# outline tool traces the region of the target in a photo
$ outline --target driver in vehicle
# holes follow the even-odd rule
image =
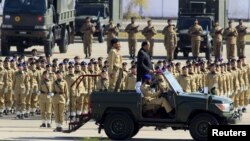
[[[144,75],[144,77],[145,81],[143,83],[141,87],[141,91],[144,96],[145,104],[147,105],[148,103],[148,105],[152,104],[159,105],[165,109],[166,113],[170,114],[169,115],[169,117],[174,117],[174,111],[172,107],[171,107],[169,103],[165,98],[161,97],[161,92],[160,90],[156,92],[153,91],[150,86],[152,82],[152,76],[148,74]]]

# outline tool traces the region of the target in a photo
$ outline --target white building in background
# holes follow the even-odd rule
[[[3,9],[5,0],[0,0],[0,16],[4,15],[3,14]]]
[[[132,10],[132,12],[140,14],[142,17],[146,17],[163,18],[177,18],[178,16],[178,0],[147,0],[147,7],[142,9],[139,7],[134,7]],[[124,0],[122,1],[123,9],[123,13],[126,13],[128,10],[128,6],[131,1],[134,1],[132,0]]]
[[[250,0],[229,0],[228,5],[228,18],[231,19],[240,19],[249,20],[250,18]]]

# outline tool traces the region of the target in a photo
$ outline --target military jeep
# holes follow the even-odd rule
[[[168,116],[164,109],[158,105],[145,105],[143,94],[132,91],[110,92],[105,91],[101,92],[93,92],[90,97],[90,113],[86,115],[82,115],[79,122],[69,122],[69,130],[64,132],[71,132],[77,130],[91,119],[93,119],[99,127],[99,133],[103,129],[109,138],[113,140],[123,140],[132,138],[139,132],[142,127],[147,126],[154,126],[157,128],[165,128],[170,127],[175,130],[179,129],[182,130],[189,130],[192,137],[197,140],[207,140],[208,132],[208,125],[218,125],[233,124],[235,123],[233,110],[234,108],[232,100],[228,98],[216,96],[199,92],[189,93],[185,93],[177,81],[171,73],[165,72],[163,74],[165,81],[169,84],[169,88],[167,92],[162,94],[162,97],[166,98],[172,107],[175,109],[174,116]],[[152,107],[145,110],[145,106]],[[154,110],[157,106],[157,110]]]

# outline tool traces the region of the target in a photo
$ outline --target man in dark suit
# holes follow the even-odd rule
[[[153,73],[153,67],[149,54],[150,45],[149,44],[147,41],[143,41],[141,45],[141,48],[139,52],[138,53],[137,58],[138,62],[137,63],[137,82],[140,81],[144,82],[143,76],[146,74],[151,73]]]

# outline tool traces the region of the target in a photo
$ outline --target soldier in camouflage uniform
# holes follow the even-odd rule
[[[154,26],[152,26],[152,24],[151,20],[149,20],[147,21],[148,25],[142,30],[142,33],[144,36],[147,42],[148,41],[150,44],[150,48],[149,53],[150,57],[153,57],[153,52],[154,42],[154,38],[153,38],[156,34],[157,32]]]
[[[239,21],[239,25],[236,26],[236,29],[238,33],[237,42],[237,55],[239,58],[246,57],[245,54],[245,48],[246,40],[247,28],[244,24],[243,26],[243,20],[240,19]]]
[[[215,24],[213,29],[212,30],[211,34],[213,38],[213,48],[215,57],[215,61],[219,61],[220,60],[222,56],[223,44],[222,42],[223,38],[222,36],[224,29],[220,26],[218,20]]]
[[[229,27],[224,30],[223,35],[226,40],[227,56],[228,61],[232,61],[230,60],[235,59],[235,53],[236,43],[236,39],[238,35],[238,33],[236,29],[232,26],[232,21],[229,21]]]
[[[136,25],[135,23],[135,19],[133,16],[131,19],[131,23],[126,26],[125,31],[126,32],[128,33],[128,42],[129,50],[130,58],[133,59],[135,58],[137,43],[137,34],[139,31],[139,25]]]
[[[196,19],[193,26],[189,28],[188,33],[191,37],[192,51],[193,57],[196,61],[198,59],[200,51],[201,36],[203,33],[203,29],[199,24],[197,19]]]
[[[93,25],[90,20],[90,17],[86,17],[85,22],[81,28],[81,33],[83,33],[83,40],[84,48],[84,52],[86,56],[85,58],[91,58],[92,52],[92,45],[93,35],[95,31],[95,27]]]
[[[119,30],[117,26],[115,26],[112,19],[110,19],[109,22],[109,24],[105,26],[105,28],[107,36],[107,54],[109,53],[112,48],[111,41],[113,38],[117,38],[117,37]]]
[[[4,116],[3,115],[3,112],[5,108],[5,103],[4,99],[5,95],[4,94],[4,90],[6,86],[6,82],[7,74],[6,70],[3,68],[2,60],[0,60],[0,117]]]

